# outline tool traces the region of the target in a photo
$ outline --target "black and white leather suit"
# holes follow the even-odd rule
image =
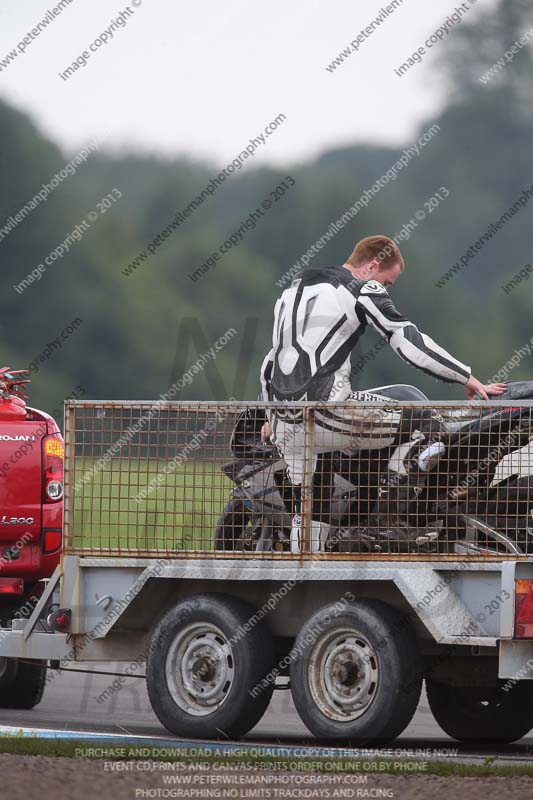
[[[307,268],[297,276],[275,303],[272,348],[264,360],[261,371],[262,397],[269,401],[286,401],[270,415],[274,441],[285,457],[293,483],[301,484],[305,446],[315,454],[336,450],[381,448],[391,445],[400,414],[376,406],[364,408],[362,402],[383,399],[368,392],[352,392],[350,384],[350,354],[369,326],[376,330],[404,361],[430,375],[447,382],[466,384],[472,371],[422,332],[396,309],[385,287],[377,281],[360,279],[343,267]],[[301,413],[291,409],[291,404],[300,401],[321,401],[316,409],[312,443],[308,442]],[[327,407],[333,401],[345,401],[345,408]]]

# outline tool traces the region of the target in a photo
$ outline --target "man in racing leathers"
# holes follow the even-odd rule
[[[443,381],[462,384],[469,399],[479,396],[484,399],[504,392],[505,386],[499,383],[484,385],[472,375],[470,368],[459,361],[422,332],[396,309],[387,291],[404,270],[404,260],[397,245],[386,236],[369,236],[360,241],[344,265],[335,267],[309,268],[298,274],[276,302],[271,350],[264,360],[261,371],[262,397],[268,401],[283,401],[287,408],[277,406],[263,429],[263,440],[272,439],[284,455],[293,486],[301,485],[306,454],[315,460],[318,453],[347,449],[356,450],[380,449],[391,444],[397,431],[398,413],[375,406],[362,408],[360,402],[383,399],[367,392],[352,392],[350,384],[350,354],[369,325],[380,334],[400,357],[412,366]],[[303,401],[321,401],[315,412],[312,443],[307,441],[302,412],[291,408],[291,404]],[[328,409],[327,404],[333,401],[345,401],[354,407]]]

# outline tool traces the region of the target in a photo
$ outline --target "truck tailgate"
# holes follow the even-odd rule
[[[0,542],[14,542],[24,537],[24,542],[38,539],[41,533],[42,499],[42,439],[47,433],[45,422],[37,422],[23,421],[0,422]]]

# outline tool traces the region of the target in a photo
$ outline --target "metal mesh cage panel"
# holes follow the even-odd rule
[[[194,557],[299,558],[489,559],[527,557],[533,550],[531,430],[531,402],[521,401],[510,407],[500,403],[357,402],[318,404],[214,403],[70,401],[66,404],[65,430],[66,444],[65,552],[89,555]],[[261,442],[261,429],[268,421],[267,441]]]

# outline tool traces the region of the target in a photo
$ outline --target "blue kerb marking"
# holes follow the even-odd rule
[[[287,757],[298,758],[314,756],[323,757],[342,757],[358,758],[361,754],[356,750],[345,748],[328,748],[308,746],[293,747],[276,745],[260,742],[227,743],[196,740],[168,739],[148,736],[84,731],[72,731],[0,725],[0,738],[9,736],[39,739],[73,740],[106,743],[161,747],[177,750],[210,751],[222,754],[243,756],[247,755]]]

